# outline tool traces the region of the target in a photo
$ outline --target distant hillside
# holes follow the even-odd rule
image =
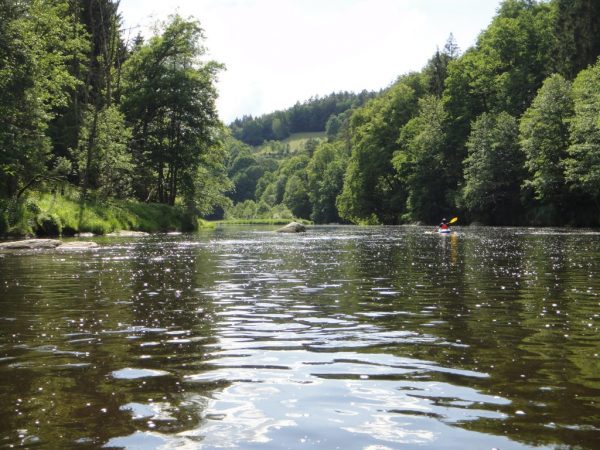
[[[254,147],[253,155],[271,158],[278,160],[284,159],[306,151],[311,153],[318,144],[326,140],[327,136],[325,132],[304,132],[292,134],[282,141],[270,141],[264,142],[260,147]]]
[[[282,142],[286,144],[289,144],[291,153],[293,153],[305,148],[307,141],[312,140],[321,140],[326,138],[326,134],[323,130],[322,132],[311,132],[295,133],[291,135]]]
[[[377,92],[369,92],[365,90],[357,94],[346,92],[333,93],[325,97],[314,97],[302,103],[297,103],[292,107],[282,111],[278,111],[257,117],[245,116],[231,123],[230,127],[235,138],[249,145],[257,146],[266,141],[281,141],[286,139],[291,135],[297,133],[325,132],[329,121],[350,109],[361,107],[370,99],[376,96]]]

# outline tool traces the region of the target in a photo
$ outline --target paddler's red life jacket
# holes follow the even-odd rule
[[[443,223],[442,223],[439,228],[441,229],[445,229],[444,230],[449,228],[447,224]]]

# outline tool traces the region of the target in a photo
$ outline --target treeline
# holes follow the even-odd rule
[[[210,213],[214,207],[229,202],[223,193],[231,187],[224,166],[223,127],[217,116],[215,78],[222,65],[205,58],[203,30],[196,20],[173,16],[157,28],[156,34],[146,41],[140,35],[128,42],[129,30],[123,29],[117,0],[72,1],[64,0],[2,0],[0,4],[0,152],[0,234],[13,230],[28,212],[37,211],[30,194],[34,191],[71,192],[84,205],[88,202],[132,199],[169,205],[178,205],[191,216]]]
[[[583,0],[504,0],[492,22],[480,35],[475,46],[461,54],[451,38],[442,50],[436,52],[422,71],[401,76],[393,85],[361,107],[350,111],[336,133],[312,148],[284,159],[272,171],[251,149],[230,160],[229,169],[233,179],[242,172],[233,170],[239,158],[254,159],[247,166],[261,167],[248,199],[263,209],[282,204],[298,216],[322,222],[382,223],[437,223],[443,216],[460,215],[463,221],[503,225],[518,224],[595,226],[600,224],[600,78],[600,3]]]
[[[314,97],[302,103],[297,103],[291,108],[258,117],[245,116],[232,122],[230,128],[234,138],[253,146],[262,145],[265,141],[278,140],[284,140],[294,133],[327,131],[330,136],[336,134],[348,111],[363,105],[370,99],[374,98],[378,94],[364,90],[358,94],[347,92],[333,93],[324,97]]]

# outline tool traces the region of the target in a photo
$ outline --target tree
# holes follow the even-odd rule
[[[574,191],[585,196],[597,206],[600,201],[600,123],[598,119],[600,115],[600,60],[593,66],[580,72],[573,84],[574,116],[570,126],[571,138],[571,144],[567,151],[568,156],[565,163],[566,169],[566,179],[570,184]],[[597,216],[593,219],[597,222],[599,218]]]
[[[595,62],[600,54],[600,5],[597,1],[589,0],[554,0],[553,3],[556,9],[555,29],[556,59],[558,67],[564,76],[572,80],[579,72]]]
[[[227,194],[234,189],[233,181],[228,178],[225,163],[225,149],[221,146],[217,146],[210,151],[202,154],[196,173],[190,172],[186,172],[186,176],[191,178],[183,184],[184,188],[189,191],[184,192],[184,198],[186,199],[188,211],[194,211],[203,216],[206,216],[214,213],[216,209],[225,209],[231,205],[231,201]]]
[[[536,198],[546,210],[547,223],[556,223],[564,209],[567,191],[564,173],[564,162],[569,144],[569,122],[573,114],[573,102],[571,94],[571,84],[560,75],[556,74],[545,80],[532,104],[521,118],[520,125],[520,143],[525,155],[525,166],[529,172],[524,185],[532,189]]]
[[[340,217],[351,222],[377,221],[383,223],[397,223],[405,205],[405,194],[396,176],[392,163],[392,156],[398,148],[397,141],[401,127],[412,117],[416,110],[417,92],[409,85],[415,81],[409,76],[395,83],[389,90],[354,113],[351,119],[351,133],[352,151],[345,174],[343,190],[336,201]]]
[[[341,193],[343,186],[343,178],[346,166],[344,149],[341,142],[333,143],[322,143],[318,146],[311,159],[306,169],[308,184],[308,194],[312,209],[310,218],[317,223],[327,223],[338,222],[340,218],[337,211],[336,204],[336,198]]]
[[[93,189],[102,197],[118,197],[125,198],[131,195],[132,177],[134,168],[127,148],[131,135],[131,130],[125,125],[122,113],[114,106],[109,106],[99,111],[94,109],[88,110],[84,116],[79,139],[80,146],[76,152],[76,159],[78,171],[87,174],[83,177],[87,180],[87,187]],[[90,152],[89,142],[93,131],[94,151]]]
[[[441,53],[438,48],[434,55],[429,61],[424,70],[424,73],[428,81],[428,89],[429,93],[438,97],[441,97],[445,87],[445,83],[448,73],[447,69],[450,62],[458,57],[459,53],[459,49],[454,39],[453,34],[450,34],[444,47]]]
[[[50,121],[55,115],[55,109],[67,105],[70,92],[77,86],[78,80],[68,70],[72,60],[81,56],[87,43],[80,37],[81,29],[69,11],[67,0],[31,0],[27,1],[5,0],[0,3],[0,93],[0,195],[8,197],[19,197],[36,182],[45,178],[51,158],[51,143],[46,132]]]
[[[446,164],[445,163],[445,129],[446,115],[441,101],[436,96],[428,96],[419,100],[419,114],[408,122],[402,129],[399,141],[401,149],[394,156],[393,163],[399,178],[405,181],[408,193],[407,206],[407,219],[413,221],[435,222],[448,211]]]
[[[518,223],[520,211],[520,188],[523,181],[523,170],[524,157],[518,143],[518,124],[515,118],[503,112],[497,115],[490,113],[484,113],[473,123],[472,130],[467,143],[468,155],[465,161],[465,182],[463,192],[463,205],[474,218],[490,224],[507,224]]]
[[[124,48],[124,44],[120,38],[119,30],[121,19],[118,13],[118,3],[111,0],[96,0],[82,3],[81,11],[78,2],[74,4],[76,12],[85,24],[89,34],[91,43],[87,60],[88,65],[84,73],[85,79],[83,86],[83,107],[79,108],[77,94],[72,98],[74,111],[75,127],[85,126],[85,130],[79,130],[79,134],[85,133],[85,140],[79,139],[76,145],[80,150],[85,149],[85,162],[79,165],[81,170],[80,177],[84,200],[89,188],[93,188],[98,179],[98,174],[89,172],[98,168],[102,155],[106,150],[99,147],[99,131],[102,126],[101,121],[118,119],[114,111],[110,110],[115,94],[114,84],[119,79],[115,75],[116,70],[120,70]],[[117,129],[123,129],[119,124]],[[107,139],[108,134],[102,138]]]
[[[295,217],[298,217],[307,219],[310,217],[311,209],[310,201],[306,187],[306,183],[299,174],[295,173],[288,178],[285,188],[283,203],[291,210]]]
[[[136,187],[140,198],[153,198],[162,203],[174,204],[183,183],[187,184],[181,191],[188,194],[193,192],[193,182],[204,155],[218,147],[221,134],[215,103],[216,98],[215,77],[222,66],[213,61],[203,62],[200,58],[206,53],[200,42],[204,39],[202,28],[196,20],[185,20],[178,16],[172,16],[163,26],[162,33],[153,37],[126,61],[124,66],[123,95],[122,102],[126,117],[133,129],[133,148],[135,163],[146,170],[140,171],[146,178],[138,177]]]

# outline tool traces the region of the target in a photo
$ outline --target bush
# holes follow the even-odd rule
[[[0,200],[0,236],[5,235],[7,234],[9,230],[8,211],[8,205],[6,201],[4,201]]]
[[[60,218],[54,214],[41,213],[36,216],[36,220],[35,233],[38,236],[60,236],[62,233],[62,224]]]

